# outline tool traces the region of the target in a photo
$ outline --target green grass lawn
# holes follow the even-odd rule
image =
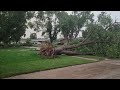
[[[97,56],[87,55],[79,55],[80,57],[89,58],[100,60],[104,60],[106,58]]]
[[[0,49],[0,78],[3,78],[15,75],[26,73],[38,71],[51,69],[56,68],[68,66],[75,65],[83,64],[88,63],[94,62],[96,61],[89,60],[85,60],[73,57],[62,55],[64,56],[59,56],[58,58],[52,59],[42,59],[39,55],[38,56],[36,51],[33,51],[28,49],[24,49],[18,48],[20,49]]]

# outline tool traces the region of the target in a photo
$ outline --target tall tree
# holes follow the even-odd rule
[[[100,12],[102,13],[98,15],[98,17],[97,21],[93,22],[90,23],[85,26],[87,27],[85,31],[83,31],[83,36],[86,37],[90,34],[91,34],[90,38],[88,39],[94,40],[92,39],[96,40],[94,39],[98,40],[102,40],[103,41],[107,39],[106,34],[112,26],[113,25],[113,21],[110,15],[105,12]]]
[[[36,18],[34,22],[33,23],[29,23],[29,26],[32,28],[34,28],[34,30],[40,32],[38,31],[42,31],[42,36],[45,35],[43,36],[48,36],[48,38],[49,38],[51,43],[55,40],[57,39],[57,35],[59,31],[57,20],[55,12],[56,13],[58,12],[56,11],[57,12],[53,11],[40,11],[36,12],[36,13],[34,17]]]
[[[30,13],[32,12],[24,11],[0,11],[0,33],[1,33],[0,37],[0,41],[1,41],[5,44],[7,44],[11,42],[12,41],[18,42],[20,40],[21,36],[23,36],[25,33],[26,27],[27,29],[26,22],[27,24],[27,19],[29,19],[33,16],[30,16]]]
[[[91,22],[94,15],[90,13],[92,12],[88,11],[82,11],[84,12],[80,11],[75,11],[71,14],[69,15],[67,12],[63,11],[61,12],[60,12],[57,14],[59,23],[60,29],[63,35],[66,40],[71,40],[77,37],[79,33],[81,30],[81,28],[85,26],[85,23],[87,23]]]

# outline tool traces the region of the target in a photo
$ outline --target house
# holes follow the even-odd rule
[[[34,45],[39,45],[43,42],[46,42],[50,40],[48,39],[43,38],[40,38],[36,39],[30,39],[30,42]],[[20,42],[21,43],[23,44],[26,43],[27,39],[21,39]]]
[[[28,39],[22,39],[18,42],[22,44],[26,43],[26,40]]]
[[[40,45],[41,43],[49,41],[49,39],[41,38],[37,38],[39,39],[31,39],[31,43],[34,45]]]

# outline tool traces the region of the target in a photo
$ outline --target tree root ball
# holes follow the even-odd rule
[[[44,57],[50,58],[54,58],[55,56],[55,49],[52,44],[48,42],[45,42],[41,44],[40,47],[40,54]]]

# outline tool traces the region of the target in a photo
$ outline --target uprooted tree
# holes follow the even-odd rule
[[[87,38],[80,43],[81,44],[69,45],[63,45],[59,47],[54,47],[50,42],[46,42],[42,44],[41,43],[39,54],[43,56],[49,57],[53,57],[52,58],[56,56],[57,55],[65,54],[66,55],[93,55],[96,53],[92,52],[88,52],[82,53],[84,52],[79,53],[81,52],[72,51],[71,49],[77,48],[82,46],[96,43],[108,43],[105,41],[106,42],[102,41],[87,41],[88,37]]]
[[[95,43],[93,42],[89,42],[83,43],[76,45],[68,45],[70,46],[66,45],[68,46],[64,45],[60,47],[55,48],[51,43],[47,42],[45,43],[43,43],[40,47],[40,54],[43,56],[50,57],[54,57],[56,55],[66,54],[67,55],[81,55],[88,54],[86,55],[91,54],[95,54],[92,52],[84,53],[80,53],[73,51],[68,50],[71,49],[79,47],[83,45],[88,45],[86,44]]]
[[[104,12],[100,12],[102,13],[98,15],[98,20],[96,21],[94,21],[93,16],[95,16],[88,11],[79,12],[81,11],[73,11],[73,14],[67,15],[69,14],[63,11],[38,11],[40,12],[36,13],[36,18],[37,18],[35,22],[32,26],[33,26],[34,30],[43,32],[42,35],[47,35],[50,40],[50,42],[43,43],[40,47],[40,49],[39,53],[44,56],[47,57],[53,57],[56,55],[62,54],[71,55],[95,54],[98,52],[103,55],[109,55],[115,52],[116,57],[119,56],[120,56],[120,47],[119,49],[120,41],[119,37],[120,35],[120,24],[113,21],[110,15],[108,15]],[[52,45],[52,41],[53,43],[57,38],[58,33],[61,33],[66,41],[68,43],[61,46],[55,47]],[[77,44],[70,45],[69,42],[70,42],[76,38],[81,31],[82,31],[82,35],[84,39],[82,42],[80,42]],[[92,48],[91,52],[77,52],[72,49],[74,49],[82,47],[85,46],[88,48],[90,47],[88,46],[92,46]],[[82,26],[83,28],[85,25],[86,29],[85,30],[81,30]],[[117,45],[117,49],[112,49],[115,48],[116,48]]]
[[[107,48],[108,48],[115,44],[115,45],[119,43],[119,42],[116,42],[117,39],[117,41],[120,39],[116,37],[117,38],[112,38],[116,36],[113,35],[119,35],[118,32],[116,34],[116,30],[119,30],[120,29],[119,27],[119,23],[113,22],[112,21],[110,17],[109,19],[109,16],[104,15],[103,11],[98,17],[99,21],[98,23],[94,22],[90,23],[87,25],[86,36],[84,34],[84,38],[86,38],[81,42],[77,43],[79,44],[67,45],[69,44],[65,45],[64,45],[54,48],[52,44],[51,43],[44,45],[46,44],[42,45],[45,47],[44,50],[42,46],[41,47],[40,54],[47,57],[55,57],[53,56],[62,54],[71,55],[92,55],[96,53],[94,52],[84,52],[86,53],[73,51],[70,49],[77,48],[78,48],[85,45],[89,45],[92,44],[94,48],[94,45],[101,45],[100,48],[104,48],[102,49],[98,49],[100,53],[101,51],[103,55],[104,54],[106,53],[105,50],[106,50],[107,52]],[[105,47],[101,46],[104,44],[105,44]],[[105,49],[106,45],[108,47]],[[111,36],[110,34],[111,32]]]

